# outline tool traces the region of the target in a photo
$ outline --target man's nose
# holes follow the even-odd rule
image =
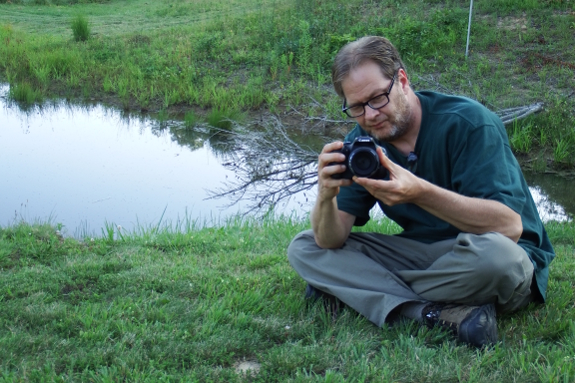
[[[380,113],[380,111],[372,108],[370,106],[366,105],[365,108],[365,118],[369,120],[374,118],[377,117]]]

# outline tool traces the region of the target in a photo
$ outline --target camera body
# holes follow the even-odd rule
[[[377,145],[371,137],[367,136],[359,136],[352,142],[344,142],[342,149],[333,151],[331,153],[341,153],[345,155],[345,162],[333,162],[328,165],[344,164],[346,168],[344,172],[331,175],[332,179],[352,179],[353,176],[370,178],[375,179],[382,179],[386,178],[388,174],[387,169],[381,165],[376,149]],[[387,155],[385,148],[382,147],[384,154]]]

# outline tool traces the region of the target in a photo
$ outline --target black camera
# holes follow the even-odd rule
[[[332,151],[332,153],[343,153],[345,156],[345,161],[340,163],[338,162],[333,162],[327,165],[345,164],[346,168],[344,172],[331,175],[332,179],[351,179],[354,175],[358,177],[365,177],[375,179],[383,179],[387,177],[388,171],[381,164],[376,150],[377,146],[372,138],[368,136],[361,136],[356,138],[353,142],[344,142],[343,149]],[[382,147],[384,154],[387,155],[385,148]]]

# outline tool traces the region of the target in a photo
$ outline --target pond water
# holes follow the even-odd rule
[[[7,86],[0,86],[0,170],[0,225],[6,225],[20,220],[61,223],[65,234],[77,237],[100,234],[106,225],[120,226],[128,230],[189,221],[201,226],[222,223],[227,217],[248,212],[254,205],[242,200],[235,204],[232,194],[209,200],[214,191],[226,189],[238,176],[234,163],[241,160],[237,145],[222,145],[222,139],[214,139],[217,135],[204,129],[184,128],[182,122],[174,121],[162,122],[148,117],[132,116],[99,105],[87,106],[74,106],[61,103],[24,110],[6,101]],[[575,213],[575,205],[569,193],[575,187],[575,182],[552,176],[525,174],[543,220],[566,220]],[[275,208],[276,214],[304,216],[308,213],[315,197],[315,188],[294,194],[289,200],[283,200]],[[257,186],[254,190],[264,193],[268,190],[266,184]],[[270,157],[269,153],[261,156],[262,160]],[[255,170],[260,165],[252,165]]]
[[[130,230],[140,227],[189,221],[201,226],[220,223],[228,217],[243,213],[248,205],[242,202],[227,207],[233,201],[229,198],[208,199],[210,192],[225,187],[226,182],[234,178],[234,172],[223,166],[227,156],[218,154],[209,142],[196,137],[183,144],[175,140],[169,129],[158,129],[158,124],[150,119],[131,118],[101,106],[85,107],[58,105],[24,112],[0,99],[0,176],[3,185],[0,191],[0,225],[5,225],[22,219],[28,222],[40,221],[64,224],[67,235],[79,237],[100,233],[107,223]],[[301,193],[277,208],[280,213],[304,212],[301,205],[306,203],[306,196]]]

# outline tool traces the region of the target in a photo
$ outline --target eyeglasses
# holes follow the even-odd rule
[[[345,98],[342,107],[342,112],[346,113],[349,117],[354,118],[360,117],[365,114],[365,107],[366,105],[375,110],[381,109],[385,106],[390,102],[389,95],[394,84],[395,78],[395,73],[391,82],[387,92],[377,95],[370,99],[364,103],[360,103],[347,107],[346,106],[346,101]]]

